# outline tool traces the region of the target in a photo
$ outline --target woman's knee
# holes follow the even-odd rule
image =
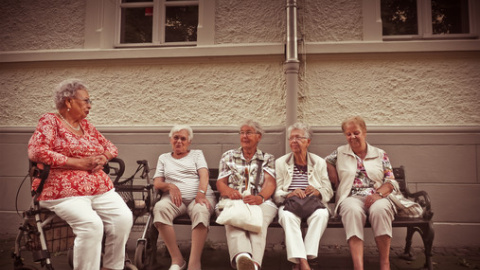
[[[124,213],[120,215],[115,219],[115,223],[114,223],[117,228],[117,230],[122,231],[125,233],[129,233],[133,225],[133,216],[131,212],[129,213]]]
[[[73,229],[76,236],[80,238],[97,239],[101,239],[103,238],[104,230],[104,226],[102,220],[98,217],[99,218],[90,219],[86,219],[83,221],[76,224],[72,225],[72,229]]]
[[[386,219],[391,219],[393,220],[394,215],[392,210],[390,208],[389,210],[389,205],[380,203],[375,203],[370,207],[369,212],[369,216],[370,220],[375,219],[381,218],[383,219],[388,218]]]
[[[157,202],[154,207],[153,213],[156,218],[163,221],[173,221],[173,220],[178,214],[178,210],[174,209],[169,203],[164,200],[160,200],[162,201]]]
[[[285,224],[285,222],[288,222],[297,221],[297,219],[299,219],[295,214],[289,211],[285,210],[282,210],[278,212],[278,219],[280,224]]]
[[[321,218],[325,218],[328,219],[329,217],[329,213],[327,209],[325,208],[320,208],[322,209],[317,209],[316,211],[312,213],[312,216]]]
[[[340,211],[340,215],[344,218],[348,217],[357,220],[357,219],[360,220],[364,219],[366,217],[366,213],[365,212],[362,208],[356,207],[346,207],[342,205],[342,207]]]

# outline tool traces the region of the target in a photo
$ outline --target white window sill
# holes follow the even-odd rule
[[[204,57],[224,57],[247,56],[284,56],[284,44],[276,43],[269,43],[267,44],[230,44],[207,46],[185,47],[126,48],[122,49],[88,49],[66,50],[22,51],[16,51],[0,52],[0,63],[55,61],[98,60],[131,59],[158,59]],[[307,43],[305,49],[307,54],[333,54],[356,53],[375,53],[418,52],[480,51],[480,40],[476,39],[474,40],[440,40],[404,41],[364,41],[342,42],[329,42]],[[300,53],[304,53],[301,48],[304,46],[299,46]]]
[[[329,42],[315,43],[307,43],[305,47],[307,54],[330,54],[353,53],[379,53],[420,52],[442,52],[465,51],[480,51],[480,40],[476,39],[477,40],[432,40],[410,41],[374,41],[330,43]]]

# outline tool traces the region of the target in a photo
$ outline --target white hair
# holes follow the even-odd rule
[[[193,132],[192,128],[188,125],[174,125],[171,130],[169,134],[170,139],[173,135],[173,134],[182,130],[186,130],[188,134],[188,141],[191,141],[193,138]]]

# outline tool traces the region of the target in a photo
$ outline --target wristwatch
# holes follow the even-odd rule
[[[382,197],[383,199],[384,197],[383,193],[382,193],[378,191],[375,192]]]

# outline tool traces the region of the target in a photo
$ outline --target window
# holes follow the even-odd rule
[[[403,39],[436,39],[459,38],[471,38],[475,37],[472,25],[474,25],[473,14],[473,0],[381,0],[381,8],[382,30],[384,40]]]
[[[119,4],[117,10],[117,23],[116,41],[118,47],[129,46],[178,45],[196,45],[197,39],[197,30],[199,23],[199,0],[118,0]]]

